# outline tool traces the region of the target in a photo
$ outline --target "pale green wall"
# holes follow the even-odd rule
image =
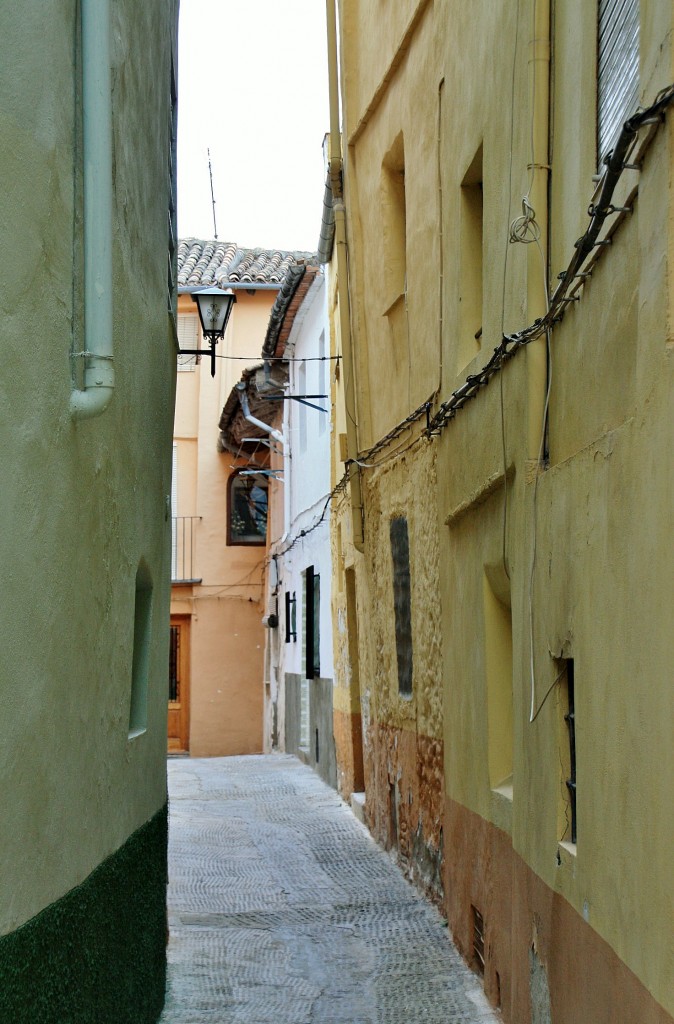
[[[77,84],[77,6],[74,0],[32,0],[19,6],[3,4],[0,13],[0,182],[3,255],[0,273],[0,565],[4,591],[0,607],[0,697],[3,735],[0,745],[0,878],[0,934],[12,930],[77,884],[155,813],[165,802],[165,736],[170,536],[165,516],[170,486],[175,351],[168,327],[166,288],[170,57],[178,3],[144,4],[123,0],[112,3],[114,345],[117,387],[108,411],[101,418],[75,423],[70,419],[71,351],[82,347],[82,276],[80,88]],[[128,731],[136,570],[143,557],[154,582],[147,733],[129,742]]]

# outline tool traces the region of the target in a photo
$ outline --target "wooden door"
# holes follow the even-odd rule
[[[187,752],[189,748],[189,666],[190,660],[189,637],[190,622],[188,617],[172,616],[170,622],[169,692],[168,697],[168,752],[173,753]]]

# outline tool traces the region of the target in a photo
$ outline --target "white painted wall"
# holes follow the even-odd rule
[[[331,580],[332,574],[329,527],[330,507],[325,508],[330,490],[330,384],[332,365],[331,360],[319,361],[322,355],[329,356],[329,333],[325,279],[321,274],[316,279],[296,317],[286,349],[286,356],[291,358],[289,378],[290,394],[325,394],[325,399],[308,399],[312,404],[323,408],[325,413],[290,400],[284,404],[284,433],[287,439],[284,455],[285,521],[283,539],[272,540],[271,553],[277,555],[279,628],[269,639],[266,671],[271,700],[278,704],[278,735],[283,736],[283,681],[286,673],[304,674],[305,662],[303,637],[304,571],[311,565],[320,577],[320,677],[333,678],[333,658],[331,612]],[[285,591],[295,592],[297,599],[296,612],[297,638],[295,642],[285,643]],[[268,608],[275,608],[275,597],[269,594]],[[265,745],[269,746],[269,727]]]

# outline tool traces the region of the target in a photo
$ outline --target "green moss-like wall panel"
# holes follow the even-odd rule
[[[97,867],[84,882],[14,932],[0,938],[0,1022],[8,1024],[154,1024],[163,1008],[166,970],[167,805]]]

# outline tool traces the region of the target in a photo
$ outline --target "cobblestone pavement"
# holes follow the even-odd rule
[[[420,897],[339,797],[308,768],[289,754],[209,759],[169,759],[170,826],[169,945],[169,982],[162,1024],[433,1024],[473,1024],[496,1021],[477,978],[463,964],[437,911]]]

